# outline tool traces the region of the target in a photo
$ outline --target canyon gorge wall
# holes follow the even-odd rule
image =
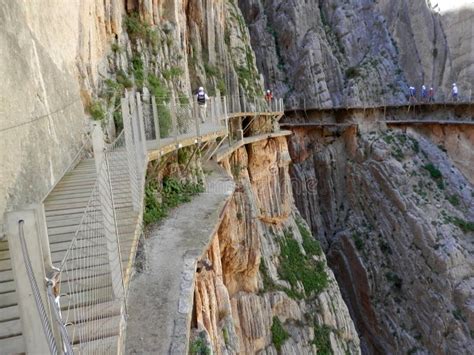
[[[457,81],[462,94],[467,95],[471,92],[474,75],[473,24],[474,4],[468,0],[460,0],[452,3],[452,10],[439,13],[424,0],[376,1],[368,0],[290,1],[238,0],[249,27],[259,69],[264,75],[266,85],[279,95],[285,96],[288,107],[327,107],[344,105],[404,103],[408,85],[415,85],[419,89],[422,84],[433,86],[440,99],[449,94],[452,82]]]
[[[201,342],[218,354],[292,354],[341,353],[360,354],[359,339],[332,272],[327,266],[326,259],[318,243],[312,237],[306,224],[295,209],[288,170],[289,158],[285,137],[258,142],[239,149],[222,162],[222,166],[234,177],[237,186],[220,226],[203,263],[208,266],[199,269],[196,277],[193,332],[195,337],[190,341],[190,348]]]
[[[90,129],[91,118],[101,121],[111,139],[114,135],[114,128],[121,128],[119,100],[125,89],[138,89],[156,96],[158,102],[169,101],[173,96],[185,101],[199,85],[205,86],[209,94],[256,94],[262,92],[261,79],[256,68],[247,28],[235,1],[193,1],[109,0],[101,2],[93,0],[58,2],[52,1],[24,1],[2,0],[0,4],[1,47],[0,68],[4,84],[0,90],[1,106],[0,133],[4,147],[0,153],[2,168],[0,172],[0,226],[5,211],[41,200],[71,162],[83,144]]]
[[[400,353],[418,351],[434,353],[471,353],[474,346],[472,335],[474,312],[472,239],[474,235],[474,186],[466,177],[470,170],[461,171],[451,162],[449,152],[464,151],[461,156],[471,155],[473,142],[461,135],[451,135],[443,144],[438,146],[421,132],[415,129],[387,130],[365,123],[358,127],[339,128],[332,131],[319,129],[307,130],[299,129],[290,141],[290,151],[294,163],[291,169],[297,207],[325,247],[330,265],[335,274],[361,338],[362,351],[369,353]],[[301,190],[301,186],[314,185],[317,180],[317,188]]]

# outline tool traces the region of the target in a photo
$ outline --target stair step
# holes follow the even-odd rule
[[[0,353],[3,354],[22,354],[26,353],[26,348],[22,334],[18,336],[10,337],[0,339]]]

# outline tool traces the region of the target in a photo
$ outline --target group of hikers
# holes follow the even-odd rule
[[[204,123],[205,122],[207,106],[207,102],[209,99],[209,97],[205,91],[203,87],[199,87],[195,97],[198,105],[199,117],[202,123]],[[272,91],[268,89],[265,93],[264,97],[266,102],[270,106],[273,99],[273,95]]]
[[[435,95],[433,87],[428,88],[424,85],[422,85],[421,90],[421,94],[420,96],[421,102],[434,102],[435,100]],[[410,103],[414,103],[418,102],[416,89],[414,86],[410,86],[409,89],[409,99]],[[453,83],[452,86],[451,93],[451,97],[454,102],[458,101],[459,94],[459,90],[456,83]]]

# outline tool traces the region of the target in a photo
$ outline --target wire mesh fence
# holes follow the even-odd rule
[[[89,353],[90,343],[96,340],[119,335],[120,331],[121,304],[124,299],[124,290],[122,272],[122,265],[116,220],[113,192],[112,187],[114,178],[110,176],[108,163],[105,159],[100,167],[96,182],[86,207],[79,227],[64,257],[60,267],[59,286],[60,301],[63,320],[66,325],[69,338],[78,353]],[[106,353],[105,343],[96,342],[93,349],[94,353]]]
[[[96,169],[95,182],[82,214],[81,220],[62,258],[57,276],[57,284],[55,295],[51,297],[51,304],[58,314],[66,333],[65,337],[77,353],[109,353],[111,343],[103,340],[119,338],[125,313],[126,276],[124,272],[133,260],[133,245],[140,214],[143,208],[144,185],[147,161],[147,141],[155,142],[159,145],[174,143],[186,138],[198,139],[202,135],[217,132],[226,132],[230,115],[244,109],[254,113],[282,109],[282,101],[267,102],[262,99],[210,97],[203,106],[192,100],[179,99],[161,103],[145,93],[129,93],[121,101],[124,130],[111,144],[104,144],[102,130],[96,127],[99,133],[93,135],[94,159]],[[79,153],[72,166],[88,155],[84,152]]]

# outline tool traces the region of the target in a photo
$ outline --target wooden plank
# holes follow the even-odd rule
[[[1,354],[21,354],[26,353],[26,348],[23,336],[19,335],[20,336],[11,337],[0,339],[0,350]]]
[[[11,268],[12,268],[10,259],[0,260],[0,271],[11,270]]]
[[[0,295],[0,309],[2,308],[9,307],[17,305],[17,297],[16,292],[9,292]]]
[[[92,290],[88,290],[72,294],[67,294],[61,297],[61,304],[69,304],[75,307],[86,307],[92,304],[96,304],[105,302],[109,302],[113,296],[112,286],[108,286],[106,287],[99,288]]]
[[[21,323],[20,319],[14,319],[16,320],[12,320],[0,323],[0,339],[3,338],[7,338],[21,335]]]
[[[115,335],[97,340],[91,341],[72,346],[74,353],[91,354],[114,354],[118,353],[119,349],[119,344],[118,346],[120,340],[119,336]]]
[[[0,241],[0,251],[9,250],[8,243],[8,241],[6,240],[2,241]]]
[[[13,280],[13,274],[11,270],[8,270],[4,271],[0,271],[0,283],[5,282],[7,282]]]
[[[10,259],[10,255],[9,250],[2,250],[4,251],[0,251],[0,260]]]
[[[1,294],[9,292],[15,291],[15,284],[13,280],[9,281],[1,282],[0,285],[0,296],[1,298]]]
[[[2,326],[2,322],[7,321],[18,319],[20,319],[20,316],[19,309],[18,305],[13,305],[15,306],[5,307],[0,309],[0,327]]]
[[[78,323],[88,321],[93,317],[98,318],[103,318],[116,316],[120,315],[121,306],[120,302],[116,301],[109,301],[88,306],[84,307],[69,307],[61,301],[61,306],[63,319],[67,320],[72,323]]]
[[[91,321],[68,326],[67,329],[71,337],[71,341],[76,344],[81,341],[82,345],[78,347],[80,348],[79,353],[83,353],[82,344],[92,341],[107,337],[111,337],[120,334],[120,326],[121,316],[115,316],[103,319],[99,319]]]

